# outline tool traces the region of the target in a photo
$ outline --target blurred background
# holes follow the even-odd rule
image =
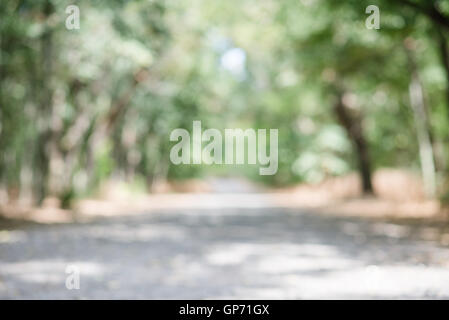
[[[228,0],[224,1],[120,0],[71,1],[59,0],[9,0],[0,2],[0,215],[0,297],[67,298],[79,297],[196,298],[219,297],[274,298],[327,297],[449,297],[447,206],[449,202],[449,2],[421,0],[368,1],[282,0]],[[192,130],[193,120],[201,120],[203,128],[275,128],[279,130],[279,169],[274,176],[259,176],[259,165],[175,165],[170,162],[170,132],[177,127]],[[101,289],[79,293],[64,289],[64,270],[68,261],[78,261]],[[309,273],[297,278],[306,265],[312,272],[345,265],[357,278],[370,280],[367,286],[345,291],[338,287],[349,279],[338,275],[326,283],[320,274],[315,283]],[[189,282],[193,274],[214,277],[239,271],[245,279],[247,267],[254,276],[254,289],[224,282],[208,292],[206,279]],[[113,263],[124,253],[124,244],[132,246],[128,268],[137,268],[134,286],[116,280],[126,273]],[[142,252],[150,249],[148,260],[169,269],[153,270],[150,292],[138,286],[145,281]],[[187,268],[214,242],[235,248]],[[366,28],[367,6],[376,5],[380,10],[380,30]],[[79,6],[80,29],[67,30],[68,5]],[[267,260],[255,266],[244,265],[256,254],[283,262],[271,268]],[[405,273],[420,282],[415,286],[406,281],[390,286]],[[391,249],[395,257],[381,254],[375,262],[363,259]],[[400,264],[399,269],[381,271],[381,263]],[[265,271],[274,276],[270,283],[260,283]],[[104,241],[112,241],[116,248],[100,246]],[[303,284],[307,284],[303,291],[294,291]],[[279,275],[290,272],[283,281]]]

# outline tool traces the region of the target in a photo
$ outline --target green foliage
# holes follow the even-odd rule
[[[181,1],[77,1],[81,14],[81,30],[65,29],[66,7],[72,2],[61,0],[11,0],[0,3],[1,52],[0,71],[0,182],[6,188],[21,187],[37,193],[59,195],[66,203],[76,194],[92,188],[113,175],[150,183],[156,179],[180,179],[233,172],[267,183],[280,185],[300,181],[317,182],[329,175],[340,175],[357,168],[355,152],[345,132],[339,125],[332,108],[339,87],[351,92],[354,113],[361,116],[374,166],[419,167],[417,138],[408,98],[410,78],[403,42],[408,38],[414,38],[419,70],[429,108],[431,134],[439,152],[440,174],[446,175],[449,152],[447,81],[439,53],[435,24],[419,10],[387,1],[333,1],[317,0],[209,1],[203,0]],[[170,148],[169,134],[175,128],[191,128],[193,120],[201,120],[205,128],[279,128],[279,171],[275,176],[259,177],[256,167],[173,166],[168,159]],[[365,29],[365,7],[376,3],[381,9],[381,30]],[[234,71],[224,65],[223,58],[230,49],[240,48],[245,56],[243,67]],[[448,14],[448,4],[441,2],[441,12]]]

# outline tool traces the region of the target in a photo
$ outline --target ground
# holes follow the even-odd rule
[[[266,202],[266,197],[257,194],[221,195],[194,195],[194,205],[139,212],[59,225],[30,223],[18,224],[9,222],[3,225],[0,235],[0,299],[30,298],[35,299],[101,299],[105,298],[144,299],[206,299],[239,298],[262,299],[340,298],[449,298],[449,248],[424,236],[436,230],[411,225],[321,214],[307,209],[277,207]],[[65,286],[67,265],[74,265],[80,269],[80,290],[68,290]]]

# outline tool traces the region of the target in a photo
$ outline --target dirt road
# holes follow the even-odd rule
[[[129,298],[146,299],[249,298],[290,299],[309,298],[449,298],[449,249],[416,236],[416,230],[410,226],[368,221],[354,218],[337,218],[294,209],[241,206],[228,199],[226,208],[176,209],[118,217],[104,218],[89,222],[58,225],[25,224],[20,226],[3,228],[0,232],[0,298],[14,299],[21,298],[42,299]],[[66,269],[71,264],[80,270],[80,290],[66,289]]]

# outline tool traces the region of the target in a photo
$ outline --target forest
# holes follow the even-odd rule
[[[346,1],[318,0],[231,0],[221,1],[199,0],[184,1],[164,0],[77,0],[2,0],[0,7],[0,203],[23,202],[39,205],[48,197],[59,198],[63,207],[69,207],[73,200],[91,195],[105,181],[112,178],[121,180],[150,192],[155,182],[201,178],[211,175],[242,175],[249,179],[272,187],[287,186],[299,183],[318,183],[330,177],[359,172],[364,193],[373,194],[372,174],[380,168],[400,168],[414,172],[421,177],[427,197],[449,203],[449,2],[422,0],[350,0]],[[260,176],[256,165],[232,166],[176,165],[170,162],[170,132],[176,128],[191,129],[194,120],[200,120],[204,128],[279,129],[279,160],[277,174]],[[370,12],[366,10],[371,4],[379,8],[379,29],[367,27]],[[67,28],[71,11],[66,10],[71,4],[79,8],[79,28]]]

